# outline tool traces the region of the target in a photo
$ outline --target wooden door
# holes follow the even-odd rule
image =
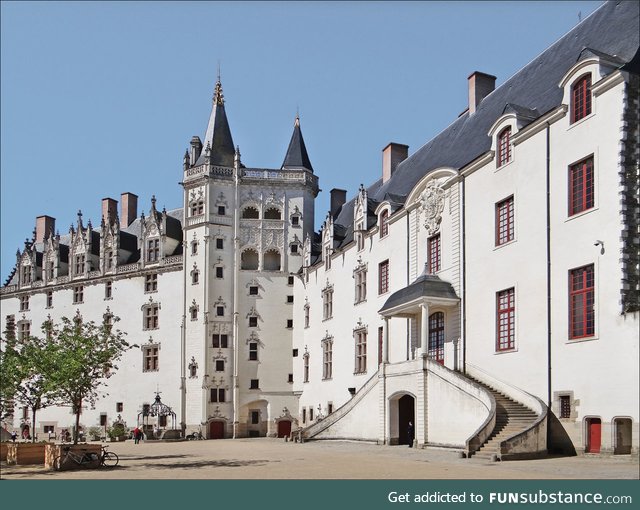
[[[590,418],[587,422],[587,453],[600,453],[601,445],[601,420],[598,418]]]
[[[224,439],[224,421],[211,421],[209,429],[209,439]]]
[[[287,420],[282,420],[278,422],[278,438],[281,438],[290,436],[291,432],[291,421]]]

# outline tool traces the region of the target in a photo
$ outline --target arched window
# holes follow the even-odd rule
[[[571,123],[574,123],[591,114],[591,108],[592,104],[591,95],[591,74],[586,74],[576,81],[571,90]]]
[[[502,166],[507,163],[511,161],[511,148],[510,144],[511,134],[511,127],[507,127],[499,133],[497,143],[498,156],[497,165],[498,167]]]
[[[275,220],[281,220],[282,218],[281,213],[279,209],[274,207],[270,207],[265,211],[264,215],[264,219]]]
[[[259,259],[258,254],[255,250],[251,249],[246,249],[248,250],[243,251],[241,255],[241,269],[246,270],[257,270],[259,265]]]
[[[272,249],[265,252],[264,256],[263,267],[264,265],[264,270],[269,271],[281,271],[281,259],[279,251],[274,249]]]
[[[242,218],[245,219],[259,219],[259,211],[254,207],[250,206],[243,209],[242,214]]]
[[[381,213],[380,218],[380,238],[384,237],[389,234],[388,233],[388,222],[389,214],[388,210],[385,210]]]

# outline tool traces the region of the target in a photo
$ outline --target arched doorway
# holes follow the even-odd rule
[[[632,435],[632,420],[629,418],[616,418],[614,421],[614,455],[627,455],[631,453]]]
[[[278,423],[277,437],[280,438],[286,437],[290,436],[291,432],[292,425],[290,420],[280,420]]]
[[[403,445],[409,445],[410,442],[409,437],[409,423],[413,424],[414,438],[415,436],[415,399],[410,395],[403,395],[398,401],[398,444]]]
[[[225,422],[220,420],[212,420],[209,425],[209,439],[224,439],[225,435]]]

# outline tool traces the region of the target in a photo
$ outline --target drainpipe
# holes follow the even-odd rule
[[[238,380],[238,313],[238,267],[239,245],[239,238],[238,234],[239,228],[238,222],[239,214],[239,188],[240,166],[240,156],[239,147],[237,147],[234,159],[234,213],[233,236],[234,247],[233,252],[233,357],[233,439],[237,439],[238,417],[238,389],[239,385]]]
[[[186,247],[183,251],[183,266],[182,270],[183,276],[183,283],[182,287],[183,293],[183,311],[181,323],[181,335],[180,354],[181,358],[180,371],[180,389],[181,393],[180,400],[181,426],[182,436],[184,439],[186,432],[186,316],[185,312],[186,308],[186,293],[187,283],[186,279],[187,269]],[[186,232],[183,230],[183,247],[187,246],[187,240]],[[187,203],[185,189],[185,206],[184,217],[187,217],[186,211]]]
[[[552,305],[551,282],[551,245],[550,200],[550,126],[548,122],[546,124],[546,262],[547,266],[546,270],[547,300],[547,382],[548,386],[547,395],[547,406],[551,410],[552,396],[552,338],[551,321]],[[549,445],[550,433],[550,429],[547,425],[547,446]]]
[[[462,217],[461,221],[462,241],[461,243],[462,247],[462,299],[461,303],[462,309],[462,372],[466,375],[466,227],[465,188],[465,178],[463,174],[461,182],[461,203]]]
[[[406,286],[409,286],[410,282],[409,280],[410,276],[410,263],[409,259],[410,253],[410,212],[407,211],[406,218],[406,281]],[[406,320],[406,360],[410,360],[410,352],[411,348],[410,343],[410,320],[408,317]]]

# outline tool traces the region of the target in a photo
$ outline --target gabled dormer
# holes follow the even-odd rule
[[[329,212],[321,228],[322,244],[322,259],[324,262],[325,270],[331,269],[331,258],[334,248],[334,222],[331,213]]]
[[[118,262],[118,257],[120,246],[120,228],[117,216],[113,222],[103,219],[101,223],[100,242],[100,269],[103,274],[108,274],[115,273]]]
[[[515,156],[514,149],[515,141],[514,139],[519,131],[524,127],[540,116],[539,112],[535,109],[530,108],[512,103],[507,103],[504,108],[502,115],[496,120],[489,130],[488,135],[492,139],[491,150],[495,155],[496,168],[501,168],[507,165],[513,161]]]
[[[364,241],[368,224],[367,226],[368,206],[368,195],[367,191],[362,184],[361,184],[357,195],[354,202],[354,218],[353,222],[354,238],[358,252],[364,248]]]
[[[100,245],[99,234],[93,230],[91,221],[88,221],[86,228],[83,224],[82,217],[82,212],[78,210],[78,217],[76,229],[72,224],[69,231],[70,239],[70,259],[69,263],[70,267],[70,278],[76,278],[87,277],[89,272],[95,267],[99,267],[99,261]]]
[[[151,200],[151,208],[147,217],[142,213],[140,220],[141,229],[139,242],[141,254],[141,262],[143,267],[149,265],[156,264],[166,257],[173,255],[181,243],[182,233],[180,222],[176,219],[168,215],[166,209],[163,208],[162,212],[158,212],[156,208],[156,199],[154,194]]]
[[[39,275],[38,266],[38,251],[37,253],[35,242],[25,239],[24,248],[22,251],[18,250],[16,254],[17,259],[18,277],[19,288],[28,288],[35,282]]]
[[[60,243],[60,237],[59,232],[54,236],[52,231],[44,240],[43,251],[43,279],[46,284],[53,283],[58,276],[67,272],[68,252],[68,247],[65,246],[63,251]],[[62,257],[62,250],[64,253],[65,257]]]

